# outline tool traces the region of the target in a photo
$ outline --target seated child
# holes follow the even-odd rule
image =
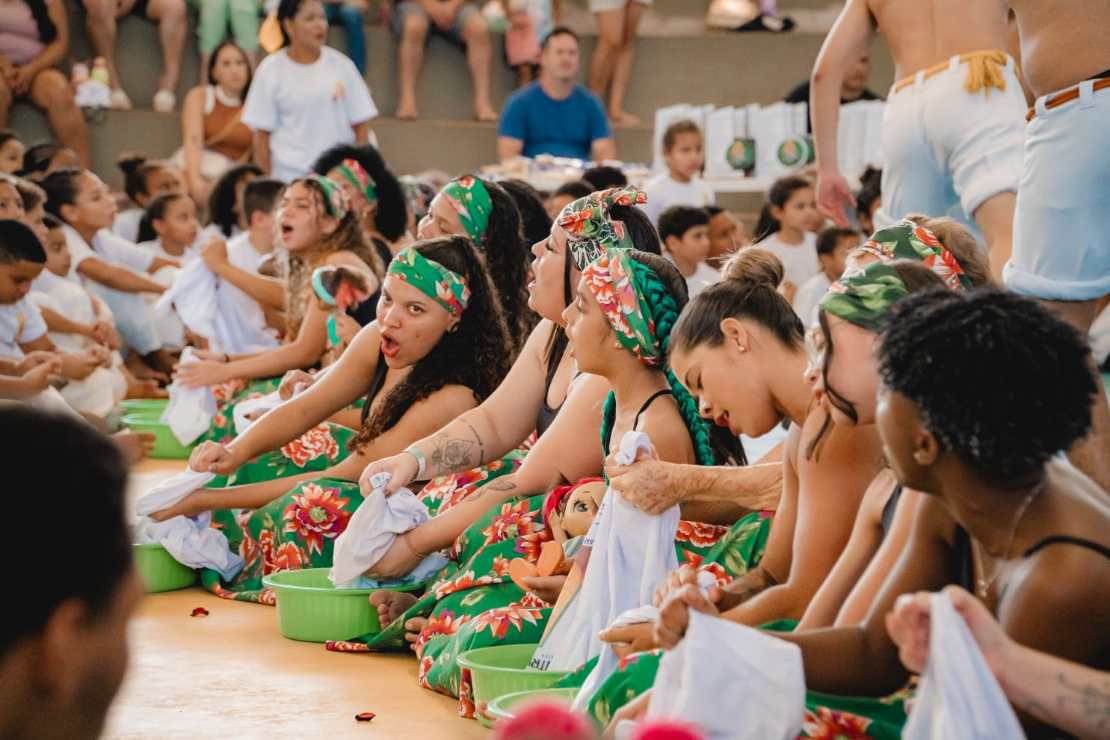
[[[546,205],[549,217],[553,220],[557,219],[567,205],[580,199],[587,197],[594,192],[594,188],[588,183],[583,180],[574,180],[563,183],[547,198]]]
[[[685,205],[701,208],[714,204],[715,196],[713,190],[697,178],[704,165],[703,140],[702,132],[693,121],[685,120],[670,125],[664,133],[662,143],[663,154],[668,170],[648,180],[642,189],[649,194],[648,202],[642,207],[654,224],[658,224],[659,215],[670,206]]]
[[[758,246],[777,255],[785,266],[785,280],[782,285],[783,294],[789,302],[793,302],[797,288],[819,273],[821,268],[817,258],[815,233],[822,223],[822,219],[817,209],[814,186],[810,181],[800,176],[790,176],[778,179],[770,190],[756,230]]]
[[[844,274],[846,253],[863,242],[860,233],[848,228],[829,227],[818,233],[816,241],[816,251],[821,271],[806,282],[796,291],[792,306],[799,317],[808,328],[815,325],[816,308],[818,304],[831,285]]]
[[[709,232],[710,246],[708,263],[716,269],[721,269],[724,263],[733,253],[749,244],[744,225],[740,222],[728,211],[716,205],[711,205],[704,208],[709,218]]]
[[[187,264],[198,257],[195,245],[200,228],[196,213],[196,207],[191,198],[179,192],[164,192],[150,199],[140,222],[138,232],[139,246],[149,249],[156,255],[165,259]]]
[[[128,153],[121,156],[117,161],[117,165],[124,174],[124,189],[128,197],[138,207],[126,210],[119,214],[111,229],[113,233],[132,242],[140,242],[139,227],[145,209],[152,198],[162,193],[173,192],[185,192],[174,168],[166,161],[153,159],[142,154]]]
[[[709,252],[709,218],[704,209],[681,205],[668,208],[659,217],[659,234],[665,249],[665,254],[676,266],[686,280],[690,297],[695,297],[707,287],[722,280],[720,273],[706,262]]]
[[[44,225],[46,195],[42,188],[29,180],[17,178],[15,185],[22,201],[24,211],[23,222],[28,225],[40,240],[44,241],[46,237],[46,229]]]
[[[860,228],[866,235],[875,232],[874,216],[882,205],[881,182],[882,170],[868,167],[860,178],[861,186],[856,196],[856,213]]]
[[[22,170],[23,166],[25,147],[16,134],[9,129],[0,130],[0,173],[13,175]]]

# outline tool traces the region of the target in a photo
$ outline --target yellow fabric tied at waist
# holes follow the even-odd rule
[[[971,52],[958,56],[958,63],[967,65],[967,72],[964,83],[965,90],[972,95],[984,90],[988,96],[991,87],[1004,91],[1006,87],[1005,71],[1010,57],[1003,51],[992,49]],[[950,68],[951,60],[930,67],[921,72],[904,78],[895,84],[894,93],[914,84],[919,74],[925,80]]]

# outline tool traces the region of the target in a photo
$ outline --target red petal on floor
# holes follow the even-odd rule
[[[355,715],[355,720],[358,722],[369,722],[374,719],[376,715],[374,713],[366,712]]]
[[[209,611],[202,607],[196,607],[192,612],[190,616],[192,617],[203,616],[209,616]]]

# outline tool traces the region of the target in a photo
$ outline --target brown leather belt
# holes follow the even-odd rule
[[[1079,99],[1080,95],[1079,88],[1080,87],[1076,86],[1048,96],[1045,101],[1044,106],[1047,109],[1053,109],[1069,102]],[[1101,78],[1095,80],[1093,86],[1093,91],[1098,91],[1104,89],[1110,88],[1110,78]],[[1036,111],[1034,107],[1028,111],[1026,118],[1027,122],[1033,120],[1036,116]]]

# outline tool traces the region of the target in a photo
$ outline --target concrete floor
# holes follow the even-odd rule
[[[353,655],[327,652],[322,645],[294,642],[280,637],[274,607],[224,601],[198,588],[145,596],[130,624],[131,662],[127,677],[110,715],[104,737],[157,739],[329,737],[418,738],[486,738],[490,734],[473,721],[459,718],[457,701],[417,687],[417,664],[411,655]],[[184,468],[184,462],[149,461],[136,468],[132,481],[131,501],[158,482]],[[371,723],[355,723],[354,715],[369,711],[378,715]],[[206,617],[190,618],[191,611],[201,605],[211,613]]]

